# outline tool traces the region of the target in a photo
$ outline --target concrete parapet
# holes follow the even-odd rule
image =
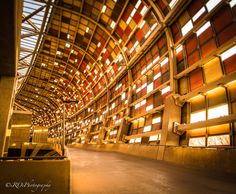
[[[165,146],[167,147],[161,146],[156,146],[132,144],[107,144],[103,145],[83,144],[76,144],[70,146],[73,147],[90,150],[101,151],[110,151],[122,153],[147,158],[160,160],[158,157],[158,151],[164,152],[161,160],[173,163],[190,167],[197,168],[202,168],[215,171],[223,172],[236,173],[236,149],[218,148],[199,148],[185,147]]]

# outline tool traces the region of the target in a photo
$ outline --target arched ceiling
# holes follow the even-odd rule
[[[33,112],[35,124],[51,125],[60,118],[62,110],[62,104],[64,100],[78,100],[80,103],[73,105],[67,105],[67,114],[70,116],[83,107],[97,96],[102,90],[106,90],[109,82],[115,78],[116,74],[126,68],[129,62],[129,45],[132,41],[131,36],[137,28],[145,22],[147,13],[152,12],[147,18],[154,28],[156,23],[162,23],[164,12],[159,11],[162,9],[158,3],[162,2],[168,6],[168,1],[153,1],[149,0],[145,1],[137,0],[69,0],[43,1],[34,1],[42,4],[41,10],[48,10],[43,12],[50,15],[45,16],[45,29],[41,32],[42,39],[35,49],[32,61],[32,64],[28,64],[29,69],[19,90],[16,97],[16,101]],[[30,22],[30,17],[23,15],[23,22]],[[27,54],[19,60],[27,58]],[[35,2],[28,0],[24,0],[27,2]]]

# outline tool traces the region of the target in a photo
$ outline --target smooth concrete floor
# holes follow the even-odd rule
[[[226,194],[236,194],[236,175],[226,174],[222,173],[208,172],[202,170],[192,169],[181,166],[174,165],[166,162],[136,157],[118,153],[108,152],[100,152],[84,150],[76,148],[70,148],[69,152],[71,156],[72,166],[72,194],[168,194],[217,194],[221,193]]]

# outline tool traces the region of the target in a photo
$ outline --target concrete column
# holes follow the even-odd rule
[[[178,146],[179,144],[179,136],[173,133],[172,130],[173,122],[177,122],[180,123],[181,119],[181,106],[179,106],[175,104],[175,100],[171,94],[170,96],[166,97],[165,102],[165,107],[163,115],[162,131],[161,136],[160,147],[158,153],[157,159],[160,160],[162,160],[164,155],[165,147],[166,146]]]
[[[0,79],[0,156],[3,156],[4,152],[5,143],[6,139],[6,134],[8,127],[8,126],[12,111],[12,105],[14,93],[15,83],[16,78],[14,77],[1,76]]]

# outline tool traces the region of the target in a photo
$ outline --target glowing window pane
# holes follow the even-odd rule
[[[161,121],[161,117],[156,117],[158,118],[154,118],[152,121],[152,124],[160,123]]]
[[[126,93],[124,92],[121,97],[121,100],[124,100],[126,96]]]
[[[176,54],[177,54],[183,50],[183,46],[181,45],[177,47],[176,50]]]
[[[202,112],[192,113],[191,112],[190,119],[190,123],[193,123],[206,120],[206,111],[200,111]]]
[[[206,6],[209,12],[215,7],[217,6],[215,5],[217,5],[222,1],[220,0],[209,0],[206,4]]]
[[[209,21],[206,23],[196,32],[197,36],[200,36],[205,30],[211,26]]]
[[[139,108],[140,107],[140,103],[139,103],[135,105],[135,109]]]
[[[235,53],[236,55],[236,45],[232,47],[221,54],[221,58],[222,60],[223,61],[228,58],[234,55]]]
[[[149,137],[149,141],[157,141],[158,139],[158,135],[154,135],[156,136],[151,136]]]
[[[166,57],[162,62],[161,60],[160,65],[163,66],[168,63],[168,58]]]
[[[182,35],[185,36],[193,27],[192,21],[190,19],[181,29]]]
[[[101,13],[104,13],[106,10],[106,5],[103,5],[103,7]]]
[[[230,3],[231,8],[235,6],[236,4],[236,0],[231,0]]]
[[[222,145],[230,145],[230,136],[228,135],[220,135],[216,136],[209,136],[207,140],[207,146]]]
[[[135,141],[135,143],[140,143],[141,141],[141,136],[140,138],[136,138]]]
[[[224,105],[213,108],[210,108],[208,111],[208,119],[219,118],[217,117],[225,116],[229,114],[228,109],[228,105],[226,104]]]
[[[147,93],[151,92],[153,89],[153,83],[152,83],[148,85],[147,88]]]
[[[150,126],[145,126],[144,128],[144,132],[148,132],[151,131],[151,126],[149,125]]]
[[[178,1],[179,0],[172,0],[169,4],[170,8],[173,9],[173,8],[176,4]]]
[[[192,17],[193,21],[195,21],[206,11],[205,7],[202,7],[193,17],[193,19]]]
[[[165,87],[165,88],[161,90],[161,93],[162,95],[170,91],[170,86],[169,86]]]
[[[146,99],[142,101],[140,105],[140,106],[144,106],[142,105],[146,104]]]
[[[131,143],[131,144],[135,142],[135,139],[131,139],[130,138],[129,143]]]
[[[146,107],[146,111],[149,111],[153,109],[153,105],[150,105]]]
[[[195,147],[199,147],[200,145],[200,147],[205,146],[205,137],[200,137],[196,138],[190,138],[189,141],[189,146]]]
[[[159,78],[161,75],[160,71],[159,73],[155,75],[153,79],[155,80]]]

